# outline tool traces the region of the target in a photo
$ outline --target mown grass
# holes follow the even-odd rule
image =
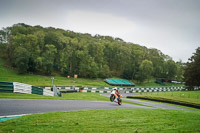
[[[160,92],[148,93],[144,93],[141,95],[136,95],[131,97],[136,98],[148,98],[150,100],[160,100],[167,101],[171,102],[169,101],[180,103],[187,103],[193,105],[200,105],[200,91],[173,91],[175,92],[171,91],[173,92]]]
[[[109,101],[109,98],[107,97],[101,96],[101,94],[99,93],[64,93],[63,92],[62,97],[45,96],[43,95],[29,94],[13,93],[0,93],[0,98],[4,98],[19,99],[47,99],[64,100],[86,100],[103,101]]]
[[[172,110],[150,109],[112,109],[108,110],[95,110],[83,111],[61,112],[53,113],[35,114],[21,117],[21,118],[9,120],[5,122],[0,122],[0,132],[5,133],[13,132],[20,133],[30,133],[28,132],[36,133],[42,133],[44,132],[53,133],[57,132],[62,133],[74,133],[79,132],[77,133],[83,132],[87,133],[102,132],[121,132],[125,133],[140,132],[200,132],[200,112],[196,111],[186,111]]]
[[[149,82],[139,83],[135,82],[133,83],[136,83],[136,87],[139,88],[148,88],[161,87],[165,87],[170,86],[171,87],[175,87],[180,86],[178,87],[183,86],[185,85],[182,84],[168,83],[163,84],[165,85],[158,84],[154,82],[156,80],[152,80]]]
[[[46,76],[30,74],[24,74],[22,75],[17,73],[16,70],[10,67],[1,59],[0,60],[0,81],[19,82],[28,84],[36,86],[50,86],[52,85],[52,81],[51,78],[54,77],[53,84],[57,86],[74,86],[72,85],[79,86],[84,86],[93,87],[94,86],[98,87],[102,86],[106,87],[110,87],[110,85],[106,84],[103,79],[97,78],[99,79],[93,79],[79,78],[75,79],[73,78],[69,78],[57,75],[55,76]],[[136,87],[161,87],[161,85],[154,83],[154,79],[153,79],[149,82],[145,82],[140,84],[135,81],[133,81],[136,85]],[[180,86],[182,85],[172,84],[166,84],[166,86]]]

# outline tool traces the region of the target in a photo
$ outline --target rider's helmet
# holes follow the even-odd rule
[[[114,87],[113,90],[117,90],[117,87]]]

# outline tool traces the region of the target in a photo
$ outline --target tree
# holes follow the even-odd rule
[[[99,73],[99,69],[97,64],[94,60],[94,58],[89,58],[89,67],[88,71],[89,73],[88,77],[91,78],[97,78]]]
[[[106,78],[110,77],[110,70],[108,66],[109,65],[104,64],[102,67],[101,69],[100,67],[99,76],[101,78]]]
[[[177,68],[175,62],[171,59],[167,61],[166,64],[167,70],[166,74],[168,79],[173,80],[175,77],[177,70]]]
[[[88,59],[84,61],[83,60],[80,64],[80,69],[79,73],[80,71],[80,76],[85,77],[93,78],[97,78],[99,73],[99,69],[97,65],[97,62],[96,64],[93,57],[88,57]]]
[[[130,80],[136,79],[136,74],[139,70],[139,60],[140,60],[139,56],[141,52],[140,50],[136,50],[134,46],[133,48],[134,45],[131,44],[131,46],[130,44],[128,50],[125,51],[130,54],[127,55],[127,58],[125,60],[126,63],[124,65],[123,77],[123,78],[128,79],[132,79]]]
[[[28,65],[29,59],[29,55],[30,55],[28,51],[27,49],[26,51],[26,49],[22,47],[17,47],[19,48],[16,48],[14,52],[15,58],[15,64],[17,68],[19,73],[22,74],[22,73],[26,73],[29,67]]]
[[[46,44],[45,47],[45,52],[43,54],[42,58],[43,64],[42,62],[43,69],[45,74],[50,75],[53,70],[54,60],[55,55],[57,52],[57,51],[54,45],[52,44]]]
[[[195,52],[191,58],[189,58],[189,62],[187,62],[185,71],[184,75],[185,81],[187,86],[189,86],[189,89],[193,89],[193,86],[200,86],[200,48],[199,46],[196,50],[196,54]]]
[[[178,61],[180,62],[176,62],[176,66],[177,70],[175,78],[177,81],[183,81],[184,79],[184,63],[183,65],[182,61]]]
[[[5,55],[6,51],[5,53],[6,47],[6,45],[5,45],[7,41],[7,34],[5,30],[0,30],[0,54],[1,52],[0,57],[4,58],[2,57],[6,57],[6,53]]]
[[[138,77],[140,78],[138,78],[140,82],[144,82],[145,79],[148,79],[148,81],[151,77],[151,75],[153,71],[153,65],[151,61],[147,60],[143,60],[139,68],[139,73]]]
[[[165,56],[166,55],[162,54],[162,52],[156,49],[152,48],[148,50],[147,59],[151,61],[152,61],[154,70],[153,75],[155,77],[161,78],[162,76],[162,75],[164,68],[164,62]]]

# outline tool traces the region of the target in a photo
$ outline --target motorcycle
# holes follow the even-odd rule
[[[123,104],[122,103],[122,98],[121,100],[122,95],[119,95],[117,99],[118,106],[119,105]],[[115,98],[114,94],[111,94],[110,99],[111,102],[113,102]]]

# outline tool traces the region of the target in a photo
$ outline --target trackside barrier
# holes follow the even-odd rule
[[[21,93],[32,94],[32,86],[27,84],[20,83],[16,82],[13,82],[14,90],[13,92],[16,93]],[[34,92],[33,94],[35,94]]]
[[[14,88],[13,87],[13,83],[11,82],[6,82],[0,81],[0,92],[13,93]]]
[[[45,89],[33,86],[32,87],[32,94],[36,94],[43,95],[43,90]]]
[[[43,95],[48,96],[54,96],[54,92],[53,91],[45,90],[44,88],[43,93]]]
[[[118,87],[118,90],[120,90],[120,92],[129,93],[136,93],[155,92],[159,92],[176,91],[186,91],[188,90],[187,87],[183,87],[183,86],[176,87],[172,86],[173,87],[158,87],[152,88],[154,87],[141,88],[137,87],[133,88],[124,88]],[[66,92],[81,92],[85,93],[89,92],[94,93],[111,93],[111,92],[113,88],[111,87],[81,87],[67,86],[69,87],[61,86],[63,87],[58,87],[56,88],[60,88],[63,90],[60,92],[64,93],[66,89]],[[200,87],[194,87],[194,90],[200,90]],[[45,87],[45,89],[51,88],[49,87]]]
[[[49,96],[55,96],[53,91],[48,90],[41,87],[38,87],[30,85],[17,82],[6,82],[0,81],[0,92],[4,92],[17,93],[34,94]],[[61,96],[62,95],[58,92],[56,93],[60,94],[57,96]]]

